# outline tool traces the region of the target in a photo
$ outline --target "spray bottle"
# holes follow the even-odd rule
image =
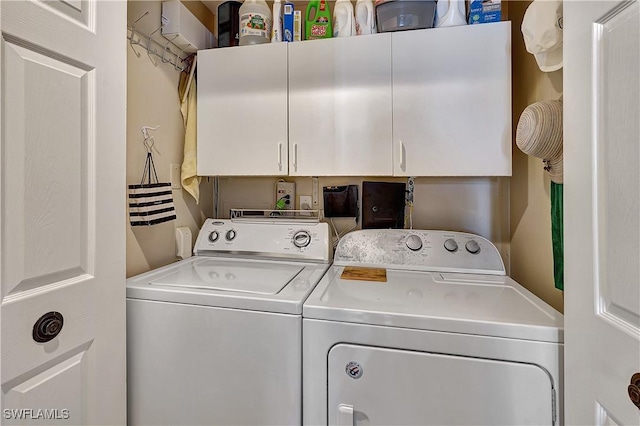
[[[467,25],[465,14],[465,0],[439,0],[437,3],[436,10],[435,27],[445,27]]]

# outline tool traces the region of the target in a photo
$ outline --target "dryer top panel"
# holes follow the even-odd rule
[[[455,272],[498,275],[505,275],[504,265],[497,249],[490,241],[482,237],[467,233],[447,231],[412,230],[387,229],[383,230],[364,230],[352,232],[341,238],[334,259],[334,265],[376,267],[421,271],[444,272]]]

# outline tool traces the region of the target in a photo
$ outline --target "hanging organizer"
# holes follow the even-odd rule
[[[152,136],[149,135],[148,130],[157,130],[159,126],[153,128],[145,126],[141,128],[144,136],[144,145],[147,150],[146,160],[140,184],[128,186],[129,194],[129,211],[130,221],[132,226],[149,226],[165,222],[176,219],[176,215],[172,195],[171,183],[159,183],[153,159],[152,150],[155,142]]]

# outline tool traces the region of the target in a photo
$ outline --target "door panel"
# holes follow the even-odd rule
[[[328,400],[329,424],[410,425],[552,425],[555,420],[553,383],[548,373],[536,365],[468,357],[340,344],[332,347],[328,357]]]
[[[93,73],[86,67],[66,58],[61,58],[49,51],[43,53],[35,51],[35,47],[23,41],[10,38],[3,43],[5,133],[4,154],[9,161],[5,161],[3,185],[6,189],[3,202],[5,263],[2,284],[3,296],[87,273],[89,209],[87,188],[95,185],[87,174],[89,167],[89,155],[95,142],[93,135],[87,135],[90,120],[86,106],[90,101],[88,90],[94,86]]]
[[[67,1],[0,1],[0,94],[2,130],[0,137],[0,331],[1,383],[0,408],[6,423],[32,424],[36,422],[59,424],[124,424],[126,420],[125,343],[125,186],[126,1],[71,0]],[[52,334],[49,341],[36,341],[34,326],[43,315],[52,312],[62,315],[62,327],[43,327]]]
[[[640,174],[637,169],[640,158],[640,81],[638,76],[640,68],[640,8],[637,0],[621,2],[592,2],[568,1],[564,3],[564,53],[565,73],[564,146],[565,176],[564,180],[565,232],[565,314],[566,334],[565,383],[566,421],[570,424],[640,424],[640,410],[632,403],[628,394],[632,375],[640,370]]]

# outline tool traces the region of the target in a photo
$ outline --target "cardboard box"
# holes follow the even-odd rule
[[[294,10],[294,41],[301,41],[302,39],[302,27],[301,12],[300,10],[296,10],[295,12]]]
[[[294,4],[290,2],[286,2],[284,5],[283,22],[283,41],[290,42],[294,41]]]
[[[501,0],[472,0],[470,5],[469,14],[469,24],[480,24],[484,23],[497,22],[501,21]]]

